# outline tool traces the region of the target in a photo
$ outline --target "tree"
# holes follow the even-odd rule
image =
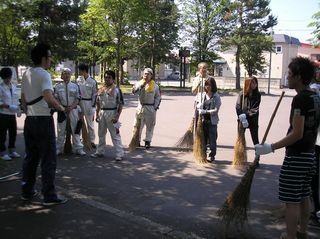
[[[258,70],[257,66],[262,66],[265,60],[264,60],[262,55],[264,50],[270,51],[272,44],[269,37],[269,32],[271,28],[277,24],[277,20],[271,13],[269,6],[269,0],[236,0],[234,1],[230,1],[228,8],[225,9],[228,14],[228,17],[224,19],[225,25],[229,31],[221,41],[223,48],[236,47],[236,51],[235,55],[236,59],[236,89],[240,89],[240,59],[246,67],[246,70],[251,74]],[[254,63],[253,59],[259,62]]]
[[[315,27],[315,30],[311,33],[314,35],[313,40],[313,45],[318,46],[316,47],[320,46],[320,11],[316,12],[312,17],[313,21],[307,25],[310,27]]]
[[[219,36],[223,36],[222,31],[226,29],[222,27],[221,14],[224,12],[226,1],[210,0],[188,0],[186,1],[182,1],[183,5],[182,9],[183,15],[182,20],[185,25],[185,33],[184,37],[191,42],[192,46],[193,55],[198,63],[199,62],[204,61],[208,62],[218,58],[215,52],[216,47],[218,46],[219,40]]]

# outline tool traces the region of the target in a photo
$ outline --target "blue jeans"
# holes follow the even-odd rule
[[[204,130],[205,145],[208,145],[209,142],[210,153],[209,154],[210,157],[215,157],[217,148],[217,125],[212,125],[210,120],[204,120],[203,124]]]
[[[52,116],[27,116],[25,121],[24,130],[24,134],[26,155],[23,162],[22,189],[22,193],[26,195],[31,195],[34,190],[34,186],[36,181],[36,173],[39,162],[41,161],[42,190],[42,192],[44,199],[56,198],[55,186],[54,186],[56,167],[57,160],[56,151],[56,143],[54,123]]]

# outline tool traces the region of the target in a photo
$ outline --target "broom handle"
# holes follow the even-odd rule
[[[275,116],[280,104],[285,93],[285,91],[282,91],[281,95],[273,112],[273,114],[272,114],[270,119],[266,130],[262,140],[261,144],[264,144],[266,140],[268,134],[272,124]]]

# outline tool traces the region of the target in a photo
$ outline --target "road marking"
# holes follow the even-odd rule
[[[187,233],[173,229],[173,228],[154,222],[147,218],[140,216],[135,215],[132,213],[126,212],[115,208],[108,205],[91,199],[85,195],[73,192],[67,191],[61,187],[57,187],[61,191],[62,191],[66,194],[74,199],[98,209],[105,211],[116,216],[144,227],[148,229],[148,231],[155,232],[165,236],[176,238],[193,239],[205,239],[198,236],[193,233]]]

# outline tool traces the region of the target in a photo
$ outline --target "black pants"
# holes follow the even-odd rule
[[[9,139],[8,148],[11,149],[15,148],[15,144],[17,132],[17,126],[16,117],[17,116],[13,115],[0,114],[0,152],[4,152],[6,149],[6,144],[5,146],[7,132],[8,130],[9,135]]]
[[[259,144],[258,129],[258,117],[248,117],[249,128],[253,145]]]
[[[55,180],[56,163],[57,159],[56,152],[56,143],[53,116],[27,116],[26,121],[25,119],[24,134],[26,155],[23,164],[22,187],[22,192],[27,195],[32,193],[34,191],[34,187],[36,180],[36,173],[39,162],[41,161],[41,166],[42,192],[45,199],[51,199],[56,197],[54,182]]]
[[[312,196],[314,204],[314,211],[316,212],[320,210],[319,193],[319,168],[320,146],[316,145],[315,150],[316,161],[316,165],[317,169],[316,170],[316,174],[313,176],[311,184],[312,194]]]

